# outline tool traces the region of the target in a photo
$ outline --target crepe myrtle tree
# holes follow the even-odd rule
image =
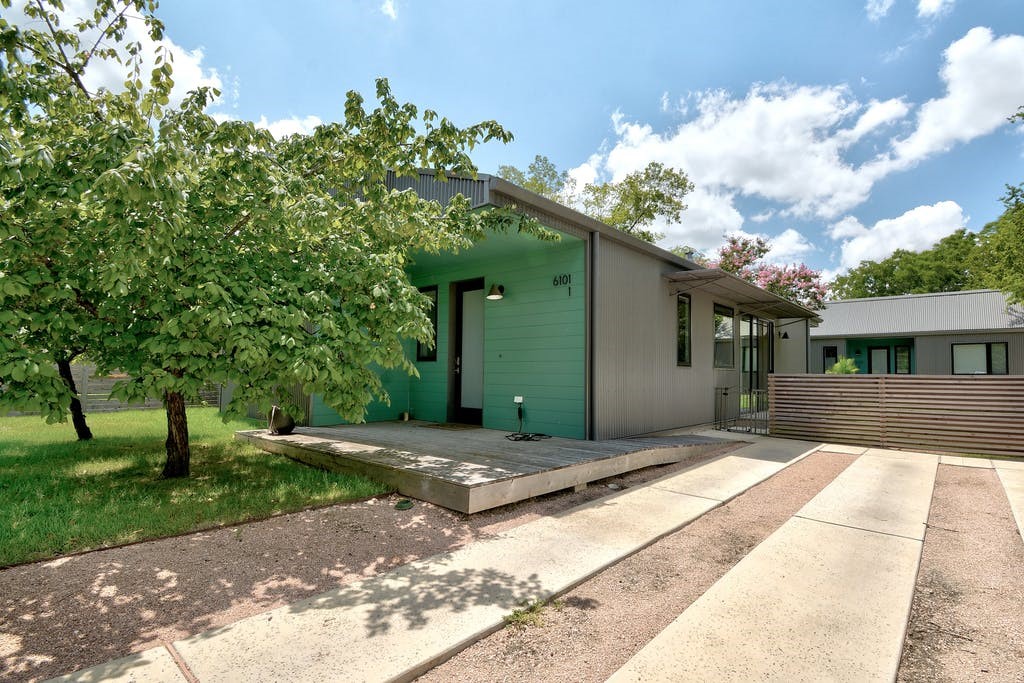
[[[696,255],[697,262],[706,267],[718,268],[736,275],[766,290],[814,310],[823,308],[827,289],[820,279],[820,273],[803,264],[778,265],[767,263],[762,260],[771,248],[770,242],[761,237],[749,237],[739,234],[726,236],[726,243],[721,246],[715,260]]]
[[[216,92],[200,88],[158,119],[151,110],[167,100],[140,87],[122,93],[118,102],[135,115],[115,163],[85,182],[74,203],[74,224],[61,251],[69,263],[67,306],[87,318],[88,355],[102,369],[120,368],[132,378],[115,385],[114,394],[126,402],[158,397],[167,411],[166,477],[188,476],[190,457],[185,406],[207,381],[237,384],[229,412],[238,412],[248,402],[277,402],[291,409],[291,386],[318,393],[347,420],[361,420],[369,400],[389,400],[373,365],[416,372],[403,350],[403,339],[433,342],[424,298],[410,283],[405,269],[415,253],[463,250],[491,230],[528,232],[549,240],[553,235],[511,208],[477,211],[460,195],[445,206],[387,186],[388,174],[411,175],[426,167],[440,174],[474,172],[468,153],[478,143],[512,137],[493,120],[465,127],[394,98],[386,80],[377,81],[376,106],[369,110],[358,92],[347,93],[342,120],[279,141],[247,121],[218,122],[204,112]],[[52,312],[40,298],[19,298],[16,325],[29,329]],[[55,246],[36,239],[40,224],[19,227],[24,256],[44,261]],[[57,36],[34,56],[56,62],[68,41]],[[77,79],[72,70],[64,69],[69,84]],[[38,386],[55,392],[56,382]],[[41,115],[29,105],[26,117]]]

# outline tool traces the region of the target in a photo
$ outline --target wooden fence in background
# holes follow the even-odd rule
[[[96,375],[94,366],[90,364],[73,364],[72,375],[85,413],[104,412],[137,409],[152,409],[163,408],[160,400],[150,398],[143,403],[124,403],[109,396],[115,383],[129,378],[126,374]],[[187,404],[217,406],[219,402],[220,388],[216,385],[206,385],[200,393],[200,401]],[[11,411],[8,415],[29,415],[38,413]]]
[[[855,375],[769,375],[769,433],[776,436],[880,447],[985,454],[1024,456],[1024,376]]]

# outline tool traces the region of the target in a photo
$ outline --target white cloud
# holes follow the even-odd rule
[[[296,134],[311,134],[315,128],[323,123],[321,119],[313,114],[305,117],[293,117],[272,121],[268,121],[265,116],[261,116],[259,120],[255,123],[256,127],[267,129],[277,140],[289,135]]]
[[[880,102],[872,99],[864,113],[860,116],[852,129],[842,130],[836,135],[844,144],[849,145],[858,141],[868,134],[882,127],[901,120],[909,113],[910,108],[902,98],[895,98]]]
[[[955,3],[955,0],[918,0],[917,15],[922,18],[932,18],[940,16],[950,11]]]
[[[898,101],[872,104],[865,122],[844,132],[843,125],[865,107],[854,100],[845,86],[797,86],[782,82],[754,85],[744,98],[734,98],[724,91],[706,91],[695,95],[696,117],[665,133],[657,133],[649,124],[628,121],[620,111],[612,115],[613,128],[618,138],[605,157],[604,169],[615,181],[655,160],[685,170],[694,182],[715,194],[741,193],[787,204],[786,212],[800,216],[821,215],[830,218],[865,200],[873,183],[842,159],[842,153],[851,140],[865,135],[893,118],[895,109],[905,106]]]
[[[837,240],[850,237],[854,237],[865,234],[869,231],[859,220],[852,216],[847,216],[839,221],[830,225],[827,233],[832,239]]]
[[[395,4],[395,0],[384,0],[380,8],[381,12],[393,21],[397,19],[397,10]]]
[[[771,248],[764,258],[770,263],[782,265],[804,260],[807,254],[817,250],[803,234],[792,228],[788,228],[778,235],[773,237],[769,237]]]
[[[1017,35],[994,38],[991,29],[977,26],[946,49],[940,74],[947,87],[943,97],[930,100],[920,107],[914,133],[895,143],[892,156],[881,161],[880,166],[885,172],[906,168],[931,155],[946,151],[958,143],[963,143],[992,132],[1002,125],[1024,100],[1024,37]]]
[[[831,226],[830,234],[834,239],[849,237],[842,244],[841,266],[843,270],[855,267],[863,260],[877,261],[888,257],[897,249],[920,251],[927,249],[944,237],[963,227],[966,221],[961,207],[954,201],[944,201],[931,205],[918,206],[895,218],[880,220],[869,229],[852,217],[847,217]]]
[[[866,0],[865,10],[869,19],[874,22],[878,22],[887,15],[895,1],[893,0]]]
[[[818,218],[832,223],[868,199],[875,185],[885,177],[999,128],[1024,100],[1024,37],[1016,35],[995,38],[988,28],[974,28],[946,49],[940,74],[947,88],[944,95],[917,106],[903,98],[859,101],[846,85],[804,86],[781,82],[754,85],[741,97],[718,89],[689,95],[694,114],[662,131],[617,111],[611,117],[614,139],[572,173],[588,182],[592,179],[618,180],[654,161],[684,170],[696,185],[681,226],[659,226],[670,244],[680,241],[702,248],[717,246],[723,233],[741,229],[745,220],[733,201],[747,196],[768,204],[751,221],[762,222],[778,217]],[[842,220],[833,227],[833,239],[855,238],[854,226]],[[876,145],[882,152],[862,163],[852,161],[853,154],[862,153],[867,145]]]
[[[688,208],[684,213],[681,223],[669,225],[659,221],[652,229],[667,236],[657,243],[666,248],[684,244],[695,248],[705,253],[712,253],[724,243],[725,235],[739,232],[743,224],[743,217],[733,204],[734,194],[711,191],[698,186],[686,199]]]

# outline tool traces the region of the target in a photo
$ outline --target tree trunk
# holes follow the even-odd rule
[[[164,396],[164,402],[167,418],[168,435],[166,442],[166,451],[167,457],[163,472],[164,478],[189,477],[190,450],[184,397],[178,392],[167,392]]]
[[[84,414],[83,409],[74,380],[71,367],[70,359],[61,359],[56,362],[59,374],[61,378],[70,391],[72,397],[70,405],[70,410],[72,418],[72,422],[76,432],[78,440],[83,441],[92,439],[93,435],[87,424]]]

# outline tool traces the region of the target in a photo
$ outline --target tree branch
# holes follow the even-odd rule
[[[51,21],[48,14],[42,4],[41,0],[36,0],[36,3],[45,21],[56,46],[65,62],[58,64],[72,79],[75,84],[86,96],[91,97],[91,94],[84,85],[78,73],[72,66],[63,46],[56,35],[56,30]]]

